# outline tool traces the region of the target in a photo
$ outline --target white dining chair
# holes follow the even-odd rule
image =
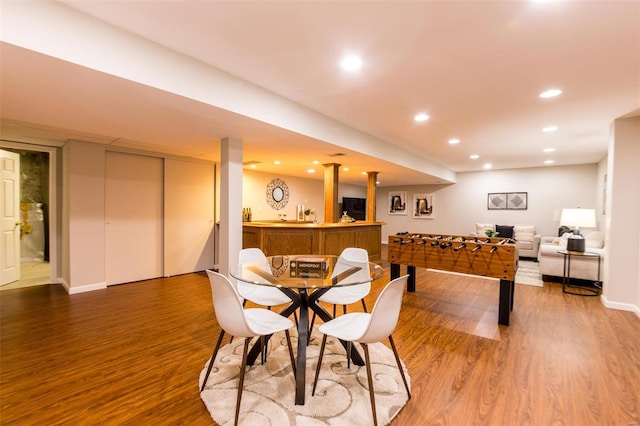
[[[243,387],[249,343],[253,337],[261,337],[261,351],[265,351],[264,336],[284,331],[286,336],[290,358],[295,376],[295,364],[289,330],[294,326],[292,321],[272,311],[262,308],[256,308],[244,309],[239,295],[236,289],[226,276],[213,271],[206,270],[210,282],[215,315],[221,330],[205,375],[200,392],[204,390],[222,340],[225,333],[235,336],[245,338],[240,371],[234,424],[237,426]]]
[[[361,301],[364,311],[367,312],[367,308],[364,299],[370,292],[371,286],[371,280],[362,284],[334,287],[318,298],[318,302],[328,303],[333,305],[333,316],[336,317],[336,305],[343,305],[343,314],[347,313],[347,305]],[[336,276],[343,272],[352,265],[361,263],[364,267],[355,274],[364,279],[370,278],[370,272],[368,266],[369,258],[367,250],[360,248],[349,247],[344,249],[340,255],[333,272],[332,277]],[[309,341],[316,315],[314,311],[309,329]]]
[[[237,280],[237,290],[241,297],[256,304],[269,307],[279,305],[292,303],[292,300],[285,294],[277,288],[273,287],[253,284]],[[238,257],[238,264],[251,263],[268,273],[271,274],[271,270],[266,257],[262,250],[258,248],[247,248],[241,250]]]
[[[367,344],[379,342],[388,337],[392,349],[409,398],[411,398],[411,394],[392,335],[397,324],[404,292],[409,274],[391,280],[380,293],[371,313],[349,313],[338,317],[322,325],[318,329],[324,334],[321,345],[312,392],[312,397],[315,392],[327,338],[328,335],[347,342],[347,354],[351,353],[352,342],[359,342],[364,349],[365,360],[374,425],[377,425],[377,420],[370,358]]]

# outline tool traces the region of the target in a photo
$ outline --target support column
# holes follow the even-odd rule
[[[335,223],[339,221],[340,213],[338,210],[338,195],[339,173],[340,164],[331,163],[327,164],[323,164],[324,168],[324,223]]]
[[[242,159],[243,153],[242,140],[228,137],[221,140],[220,198],[220,207],[219,264],[219,272],[228,277],[231,265],[237,264],[238,254],[242,247],[242,219],[241,215],[242,207],[243,164]]]
[[[367,171],[368,179],[367,191],[366,222],[376,222],[376,188],[377,176],[379,172],[375,171]]]

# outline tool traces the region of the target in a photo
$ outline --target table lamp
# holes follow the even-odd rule
[[[585,239],[580,233],[580,228],[583,227],[592,228],[596,226],[596,218],[594,209],[568,208],[563,208],[561,213],[560,224],[573,228],[572,234],[567,241],[567,250],[572,251],[581,252],[585,252]]]

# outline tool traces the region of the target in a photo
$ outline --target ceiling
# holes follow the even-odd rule
[[[430,161],[454,172],[480,171],[487,162],[495,169],[543,167],[547,159],[557,165],[597,163],[606,155],[611,122],[620,116],[640,115],[640,1],[478,1],[366,2],[314,1],[308,2],[236,1],[123,1],[62,2],[68,7],[232,75],[331,120],[334,132],[352,128],[426,163]],[[362,171],[379,171],[380,186],[433,183],[447,181],[441,174],[409,167],[387,155],[373,155],[338,138],[314,137],[230,110],[128,80],[4,42],[0,51],[2,138],[28,137],[55,140],[75,139],[219,161],[219,139],[226,137],[242,138],[245,162],[256,161],[256,171],[323,179],[321,165],[313,176],[307,173],[313,161],[341,163],[351,169],[340,174],[340,182],[367,185]],[[355,73],[346,73],[339,68],[340,57],[350,52],[362,56],[363,68]],[[537,95],[549,88],[562,88],[562,95],[544,100]],[[412,117],[419,112],[428,113],[430,120],[417,124]],[[559,128],[551,134],[541,130],[551,124]],[[457,146],[446,143],[451,138],[461,139]],[[180,65],[168,62],[167,69]]]

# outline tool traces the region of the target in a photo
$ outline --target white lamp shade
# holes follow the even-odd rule
[[[576,228],[592,228],[596,226],[596,217],[594,209],[568,208],[563,208],[560,220],[560,225]]]

